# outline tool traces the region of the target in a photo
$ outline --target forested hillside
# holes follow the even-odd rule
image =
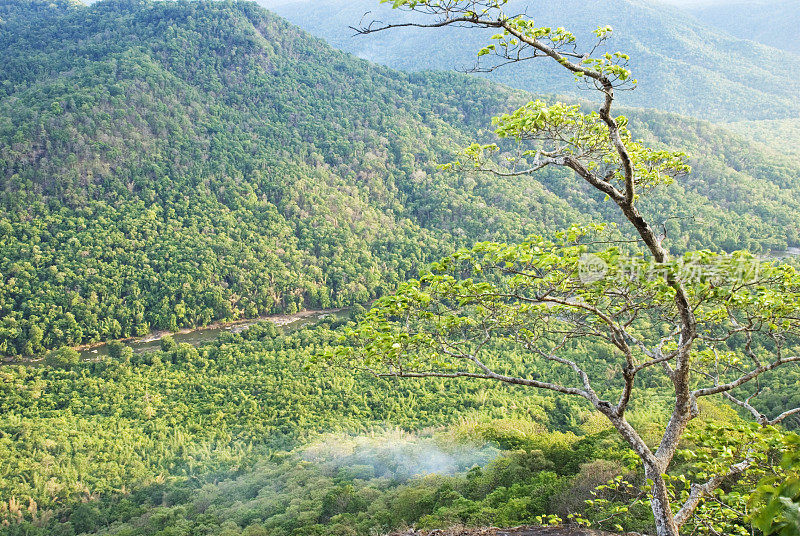
[[[532,179],[439,169],[473,140],[515,148],[492,134],[491,118],[540,96],[455,73],[397,72],[336,50],[249,1],[103,0],[88,7],[69,0],[0,0],[0,358],[39,357],[0,366],[0,534],[11,536],[74,536],[84,534],[131,536],[372,536],[408,526],[499,525],[577,520],[576,515],[604,528],[652,533],[654,517],[642,502],[627,510],[630,490],[644,484],[634,454],[602,415],[583,400],[502,384],[439,377],[410,382],[377,378],[326,358],[371,315],[360,305],[387,294],[433,260],[481,240],[520,242],[532,233],[550,234],[575,222],[625,221],[596,193],[567,173],[547,169]],[[688,151],[694,171],[667,189],[653,190],[639,206],[677,255],[689,248],[766,253],[800,246],[800,163],[793,152],[748,141],[755,135],[739,122],[746,137],[711,123],[657,110],[626,109],[634,135],[655,147]],[[714,464],[749,449],[754,432],[720,397],[701,398],[669,472],[681,494]],[[70,346],[265,314],[356,304],[295,332],[264,322],[196,347],[164,336],[159,351],[141,354],[115,340],[98,359],[82,360]],[[656,445],[671,411],[673,381],[657,367],[645,367],[639,376],[625,416],[649,446]],[[581,379],[562,361],[539,358],[520,346],[518,334],[486,343],[486,365],[506,374],[581,388]],[[577,335],[567,351],[596,382],[596,395],[613,400],[627,379],[614,338],[595,337],[595,327]],[[765,472],[759,468],[714,494],[725,515],[714,530],[728,534],[752,534],[743,506]],[[800,404],[800,367],[789,365],[763,374],[757,408],[770,415]],[[771,427],[758,438],[759,461],[776,474],[780,454],[800,438]],[[752,359],[768,358],[783,339],[753,346],[734,335],[729,349],[747,348]],[[776,93],[754,118],[779,116],[796,103]],[[635,329],[662,337],[670,326],[646,316],[631,319]],[[735,105],[757,108],[761,96],[749,93]],[[610,228],[597,244],[629,238]],[[688,531],[706,534],[702,521],[691,521]],[[725,100],[712,100],[688,106],[709,109]],[[768,290],[770,304],[786,298]],[[711,279],[709,293],[724,293]],[[725,316],[725,306],[705,317]],[[784,423],[798,427],[797,414]]]
[[[455,385],[440,381],[401,385],[336,370],[321,373],[304,367],[313,355],[338,335],[324,326],[285,337],[268,324],[199,349],[165,343],[163,352],[144,356],[120,355],[109,361],[62,367],[35,368],[10,366],[0,369],[0,386],[5,418],[0,430],[0,498],[0,533],[9,517],[8,499],[35,501],[45,522],[11,529],[27,528],[27,534],[52,534],[46,528],[89,532],[144,514],[149,508],[187,503],[166,518],[157,515],[149,528],[146,515],[139,533],[151,534],[196,515],[191,489],[206,481],[230,477],[258,460],[271,465],[269,454],[290,448],[322,432],[365,432],[387,425],[415,428],[457,423],[461,414],[486,423],[493,418],[529,420],[533,415],[541,423],[526,425],[540,431],[547,427],[579,431],[579,412],[570,417],[566,406],[540,397],[519,398],[512,389],[488,392],[481,384]],[[293,491],[277,489],[283,500],[298,503],[283,515],[274,497],[248,507],[259,511],[249,522],[275,515],[271,525],[290,529],[323,523],[336,513],[334,504],[326,516],[316,498],[310,502],[302,478]],[[198,524],[220,524],[228,515],[220,511],[221,517],[199,516]],[[44,512],[77,507],[61,520],[46,517]],[[334,483],[343,486],[360,476],[357,472]],[[296,479],[285,467],[281,478]],[[388,520],[372,519],[372,526],[380,526]],[[331,485],[330,494],[347,491]],[[22,516],[31,522],[29,511]]]
[[[464,93],[475,95],[462,104],[454,94],[438,96],[450,78],[413,79],[336,53],[251,4],[106,2],[88,9],[69,4],[7,2],[3,3],[1,135],[3,215],[2,354],[29,354],[48,347],[205,323],[213,319],[366,301],[430,257],[443,237],[465,226],[473,237],[481,233],[474,226],[494,211],[468,199],[452,208],[473,215],[437,213],[439,233],[435,236],[411,219],[415,212],[443,208],[449,197],[427,186],[435,158],[466,138],[441,118],[481,122],[509,96],[479,89],[483,84],[459,80]],[[551,195],[540,215],[564,222],[567,212]],[[517,233],[532,223],[518,222]]]
[[[713,26],[731,35],[761,43],[800,56],[800,6],[795,0],[757,0],[753,1],[732,0],[708,5],[687,5],[686,9],[704,24]]]
[[[604,47],[610,52],[623,51],[631,55],[630,66],[639,83],[635,91],[620,96],[621,104],[666,110],[715,121],[778,119],[800,116],[800,106],[796,100],[800,87],[794,74],[800,66],[800,58],[756,43],[754,24],[768,32],[781,33],[784,24],[789,35],[797,28],[789,23],[791,15],[772,24],[743,9],[728,14],[749,28],[726,33],[686,14],[677,8],[646,0],[568,0],[556,2],[533,2],[526,0],[513,0],[504,9],[509,13],[527,13],[538,25],[568,28],[584,43],[593,38],[591,32],[599,26],[612,25],[615,35]],[[311,0],[275,6],[276,11],[315,35],[323,37],[336,47],[389,66],[406,70],[472,68],[475,64],[474,51],[485,45],[493,32],[466,32],[455,28],[442,31],[410,28],[358,37],[350,26],[368,25],[372,20],[385,22],[414,21],[414,16],[397,12],[370,0],[341,1],[335,0]],[[581,96],[582,92],[569,80],[553,76],[558,71],[546,62],[528,62],[513,69],[501,69],[488,74],[491,79],[534,92],[557,92]],[[409,44],[425,53],[411,53]]]
[[[482,176],[449,176],[435,166],[452,158],[456,148],[485,134],[491,116],[533,97],[457,74],[403,74],[339,53],[251,3],[107,1],[92,5],[4,0],[0,7],[3,24],[0,39],[0,178],[2,185],[0,324],[0,353],[6,356],[41,354],[46,349],[275,312],[365,302],[388,289],[437,255],[478,239],[518,239],[531,232],[593,217],[612,218],[600,210],[597,198],[562,174],[545,175],[540,182]],[[744,140],[703,122],[691,121],[687,127],[664,113],[635,113],[632,127],[641,137],[693,152],[696,172],[675,192],[652,200],[652,210],[681,217],[670,222],[677,248],[692,244],[723,249],[781,250],[798,243],[796,222],[800,213],[800,166],[787,159],[754,152]]]

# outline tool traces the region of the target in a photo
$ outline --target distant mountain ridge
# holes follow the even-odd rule
[[[621,50],[631,54],[633,74],[640,82],[638,90],[620,97],[625,105],[660,109],[716,121],[761,120],[800,117],[800,80],[793,74],[800,70],[800,58],[787,57],[774,49],[732,36],[699,22],[678,8],[636,0],[564,0],[532,3],[526,0],[512,0],[507,12],[526,11],[538,24],[565,27],[573,31],[586,43],[592,29],[609,23],[617,31],[608,46],[612,51]],[[407,70],[468,68],[475,64],[476,53],[490,35],[455,30],[402,29],[365,36],[354,36],[349,27],[375,19],[386,21],[408,20],[407,16],[373,0],[314,0],[276,6],[274,11],[313,34],[324,38],[335,47],[392,67]],[[522,89],[536,92],[580,94],[568,78],[557,76],[547,62],[532,61],[511,69],[501,69],[488,75],[491,79]],[[752,17],[741,17],[749,23]]]
[[[686,9],[704,24],[715,27],[740,38],[754,41],[795,54],[800,58],[800,3],[795,0],[731,0],[708,5],[692,6],[687,4]]]

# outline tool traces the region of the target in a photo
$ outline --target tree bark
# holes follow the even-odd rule
[[[662,473],[658,467],[652,466],[645,466],[645,476],[653,483],[651,503],[651,508],[654,516],[657,536],[679,536],[679,529],[670,506],[670,500]]]

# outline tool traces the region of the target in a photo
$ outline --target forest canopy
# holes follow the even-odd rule
[[[482,306],[470,291],[496,289],[509,280],[529,299],[537,288],[502,270],[544,269],[562,301],[576,294],[607,308],[610,284],[575,291],[575,277],[559,278],[590,250],[605,262],[628,255],[633,235],[603,197],[563,170],[550,168],[521,179],[511,166],[492,174],[483,152],[511,163],[521,139],[558,116],[585,128],[595,154],[594,170],[619,163],[598,141],[596,105],[580,99],[530,94],[454,73],[399,73],[336,51],[250,2],[105,0],[87,7],[69,0],[0,0],[0,358],[44,357],[0,366],[0,532],[15,536],[370,535],[404,527],[436,528],[454,524],[588,523],[613,530],[652,531],[653,517],[640,492],[648,486],[642,463],[605,416],[630,370],[619,358],[625,341],[579,334],[554,350],[600,382],[582,399],[441,376],[410,383],[358,373],[320,359],[354,334],[371,343],[382,366],[409,346],[447,368],[446,359],[432,351],[439,335],[484,328],[466,315]],[[655,110],[623,109],[622,136],[637,151],[648,199],[635,205],[666,239],[661,258],[759,261],[758,256],[800,246],[800,164],[710,123]],[[758,401],[701,397],[661,481],[679,499],[751,444],[758,453],[754,470],[722,487],[700,512],[720,516],[718,525],[687,524],[700,534],[751,534],[755,525],[765,534],[788,509],[780,501],[798,490],[791,479],[799,438],[780,427],[748,424],[753,409],[768,423],[800,403],[800,369],[795,365],[761,375]],[[353,304],[351,316],[291,332],[265,322],[196,347],[163,337],[159,351],[139,354],[118,340],[109,343],[107,356],[82,361],[74,345],[261,315]],[[514,323],[548,309],[497,302],[482,310],[503,335],[483,345],[494,357],[482,363],[510,376],[581,391],[573,370],[557,360],[533,359],[524,343],[542,331],[509,333]],[[637,396],[618,402],[646,448],[655,449],[674,404],[673,383],[635,346],[648,371],[637,378]],[[629,282],[625,294],[660,306],[625,326],[627,333],[670,338],[675,288],[645,278]],[[772,294],[766,296],[776,331],[794,326],[786,311],[799,289],[791,269],[768,262]],[[717,329],[725,322],[724,287],[705,279],[690,288],[692,300],[703,300],[702,323]],[[410,325],[397,321],[397,311],[421,313],[434,335],[390,341]],[[567,302],[551,307],[547,327],[572,322],[597,330]],[[703,350],[701,365],[748,347],[739,335]],[[762,360],[782,344],[760,338],[748,350]],[[765,303],[757,288],[735,304],[746,312]],[[591,221],[608,221],[598,243],[583,243]],[[740,361],[722,361],[723,374],[733,376]],[[795,413],[780,421],[790,429],[799,424]],[[621,187],[624,175],[611,173],[607,182]],[[554,245],[552,229],[567,229]],[[432,296],[448,307],[435,310]]]
[[[614,218],[591,192],[573,185],[558,171],[526,182],[480,174],[457,176],[440,172],[436,165],[451,160],[458,147],[476,136],[494,114],[531,97],[458,74],[405,74],[375,66],[334,50],[249,2],[164,2],[109,0],[87,7],[74,3],[6,0],[1,7],[0,72],[0,249],[0,354],[6,357],[39,355],[49,349],[266,314],[368,302],[437,257],[479,239],[513,239],[594,217]],[[800,243],[796,222],[800,213],[800,165],[753,151],[750,144],[718,127],[657,112],[636,112],[638,135],[666,147],[682,146],[691,154],[695,175],[672,192],[653,198],[653,212],[681,215],[667,224],[677,250],[700,244],[720,249],[782,250]]]

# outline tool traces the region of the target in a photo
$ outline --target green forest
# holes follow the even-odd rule
[[[447,166],[471,143],[496,144],[497,155],[511,159],[522,137],[498,137],[492,118],[533,102],[555,103],[564,89],[556,82],[542,95],[455,72],[397,71],[335,49],[253,2],[225,0],[102,0],[87,6],[73,0],[0,0],[0,535],[21,536],[380,535],[407,528],[585,524],[611,531],[654,531],[653,516],[638,491],[648,487],[642,464],[597,409],[582,399],[479,380],[379,378],[326,359],[397,297],[478,244],[513,244],[599,221],[611,223],[603,241],[635,242],[635,233],[614,204],[565,169],[548,167],[526,178]],[[693,172],[650,192],[638,209],[665,235],[667,252],[679,257],[694,249],[706,256],[748,250],[768,260],[800,247],[800,165],[795,148],[793,85],[735,101],[710,85],[704,102],[677,91],[662,110],[636,107],[653,103],[620,98],[632,137],[661,151],[684,151]],[[702,400],[665,475],[677,497],[748,444],[759,468],[720,488],[685,527],[686,534],[771,535],[764,522],[796,486],[797,415],[776,426],[753,426],[747,408],[713,396]],[[123,340],[238,320],[347,307],[347,312],[295,330],[264,322],[197,347],[163,336],[160,351],[136,354]],[[657,445],[673,403],[669,378],[654,372],[640,377],[626,417],[648,445]],[[517,335],[485,345],[503,374],[574,385],[574,371],[523,352]],[[586,337],[567,349],[593,378],[604,378],[597,395],[615,398],[623,369],[615,341]],[[800,405],[800,368],[795,362],[759,377],[757,411],[772,415]],[[766,306],[781,310],[762,324],[791,331],[797,316],[784,303],[793,296],[796,258],[772,262],[786,282]],[[792,334],[755,344],[734,335],[725,348],[762,359],[769,351],[799,349]],[[768,58],[759,72],[748,54],[738,80],[780,80],[790,62]],[[81,360],[80,347],[107,342],[108,357]],[[577,115],[597,108],[590,95],[567,96]],[[706,120],[729,120],[745,100],[749,111],[731,125]],[[655,321],[642,323],[666,338],[669,329]],[[711,59],[730,44],[720,37]],[[726,85],[706,71],[698,79]]]
[[[453,248],[487,239],[521,239],[530,233],[592,218],[617,219],[593,194],[557,171],[525,182],[476,173],[466,177],[439,172],[436,165],[451,160],[458,147],[479,136],[488,140],[490,116],[526,100],[529,96],[456,74],[405,74],[378,67],[334,50],[252,4],[105,1],[87,8],[72,4],[5,0],[2,6],[0,109],[0,172],[2,176],[0,354],[7,357],[40,355],[51,349],[274,313],[366,303]],[[780,251],[799,244],[800,164],[790,158],[754,150],[746,140],[710,124],[657,112],[634,112],[639,136],[665,146],[680,146],[692,153],[695,172],[689,181],[652,199],[653,214],[677,214],[669,223],[675,249],[698,246],[727,250]]]
[[[91,534],[156,535],[370,534],[413,524],[433,528],[459,523],[511,526],[534,522],[537,516],[568,515],[585,509],[582,502],[607,479],[633,470],[627,449],[586,404],[477,382],[457,383],[448,380],[390,381],[307,365],[313,356],[336,340],[344,318],[285,335],[267,322],[199,348],[163,339],[161,352],[135,356],[123,345],[107,361],[74,364],[53,357],[45,367],[7,366],[0,369],[3,405],[1,497],[0,516],[9,535]],[[666,400],[655,381],[633,411],[635,423],[647,431],[649,419],[666,411]],[[704,419],[695,426],[698,439],[707,428],[736,430],[743,423],[732,409],[708,405]],[[420,474],[420,459],[429,463],[432,448],[452,466],[450,474]],[[515,371],[553,376],[558,370],[530,369],[522,355],[507,347],[504,355]],[[783,378],[799,403],[800,369]],[[624,525],[633,531],[646,523],[646,511],[640,510]],[[608,361],[599,356],[591,371],[611,375]],[[333,441],[343,452],[324,450]],[[695,462],[687,453],[682,470]],[[582,515],[603,519],[589,508]],[[624,495],[607,494],[622,503]]]

